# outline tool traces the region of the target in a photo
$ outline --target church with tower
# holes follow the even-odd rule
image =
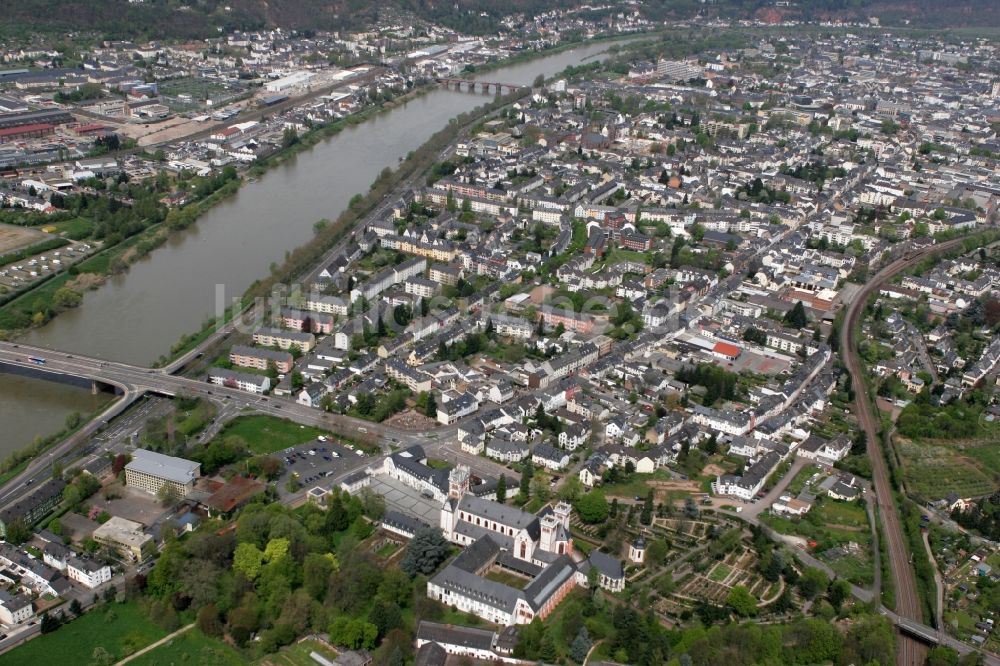
[[[469,492],[470,474],[468,466],[458,465],[449,473],[448,494],[441,509],[440,527],[447,540],[464,547],[461,554],[427,582],[428,597],[498,624],[509,625],[527,623],[538,617],[544,619],[577,585],[587,586],[592,578],[603,588],[616,593],[624,588],[624,568],[619,560],[596,550],[588,557],[574,551],[570,528],[571,506],[562,501],[536,515],[495,501],[481,498]],[[517,588],[491,579],[486,575],[492,570],[503,570],[527,581],[523,588]],[[596,578],[590,574],[593,568],[598,569]]]
[[[570,530],[570,505],[562,501],[539,516],[498,502],[477,497],[469,493],[469,468],[463,465],[452,468],[449,479],[449,494],[441,510],[440,526],[447,540],[463,546],[469,545],[488,534],[507,552],[517,559],[540,566],[547,565],[560,555],[573,556],[573,546]]]

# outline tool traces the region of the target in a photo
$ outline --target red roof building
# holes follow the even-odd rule
[[[32,138],[40,138],[54,133],[54,126],[46,123],[40,123],[0,129],[0,143],[4,143],[21,139]]]
[[[741,349],[735,345],[723,342],[717,342],[712,349],[713,353],[729,360],[735,360],[741,353]]]

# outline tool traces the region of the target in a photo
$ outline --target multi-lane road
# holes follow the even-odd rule
[[[457,433],[457,425],[437,427],[419,432],[409,431],[348,416],[328,413],[287,400],[279,400],[172,374],[168,370],[148,368],[9,342],[0,342],[0,363],[35,369],[40,372],[86,378],[116,387],[123,395],[105,411],[79,431],[34,460],[25,471],[10,481],[0,493],[0,503],[6,503],[26,492],[30,484],[49,475],[53,463],[62,460],[128,408],[135,400],[147,393],[168,396],[183,394],[208,399],[223,407],[251,408],[256,412],[289,418],[301,424],[317,426],[356,441],[404,446],[454,440]],[[44,358],[44,365],[31,361],[29,357]]]
[[[896,275],[909,268],[928,256],[959,247],[963,241],[957,239],[933,246],[892,262],[883,268],[860,289],[848,306],[842,327],[841,352],[845,364],[852,377],[852,384],[856,398],[854,409],[860,425],[866,434],[868,455],[871,462],[875,498],[890,559],[890,568],[895,587],[896,612],[903,619],[923,623],[921,603],[906,541],[895,501],[885,458],[881,445],[879,419],[873,410],[873,400],[858,352],[858,334],[869,297]],[[900,635],[898,664],[906,666],[922,666],[926,660],[927,650],[924,644],[905,634]]]

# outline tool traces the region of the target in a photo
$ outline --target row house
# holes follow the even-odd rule
[[[432,379],[428,374],[420,370],[411,367],[401,360],[394,358],[388,358],[385,363],[385,369],[388,376],[401,384],[406,386],[415,393],[418,393],[430,391],[432,387]]]
[[[526,442],[517,441],[499,436],[494,436],[485,446],[485,454],[490,458],[505,463],[510,463],[519,462],[527,458],[530,453],[530,445]]]
[[[531,322],[523,318],[510,316],[499,314],[486,314],[481,317],[480,322],[480,327],[485,329],[487,322],[491,322],[494,330],[499,336],[528,340],[534,335],[534,327]]]
[[[452,262],[460,252],[449,241],[442,239],[431,241],[426,241],[395,235],[389,235],[381,238],[380,243],[385,249],[391,249],[440,262]]]
[[[364,284],[356,286],[351,292],[351,302],[353,303],[363,298],[370,301],[395,284],[401,283],[413,277],[420,275],[426,270],[427,262],[424,257],[416,257],[405,261],[396,266],[385,269],[367,280]]]
[[[751,412],[738,412],[730,410],[719,410],[695,405],[692,421],[698,424],[729,435],[744,435],[755,427],[755,415]]]
[[[433,281],[444,285],[453,286],[457,285],[458,281],[463,275],[463,271],[462,267],[457,265],[436,263],[431,265],[428,270],[428,278]]]
[[[334,316],[309,310],[304,311],[290,308],[282,308],[280,315],[282,326],[288,329],[325,335],[332,333],[334,325]]]
[[[571,310],[549,306],[544,306],[538,310],[538,316],[544,323],[546,327],[555,328],[561,324],[566,330],[582,334],[589,334],[593,332],[599,317],[575,312]]]
[[[296,331],[288,331],[276,328],[262,327],[253,333],[253,343],[268,347],[277,347],[284,350],[295,348],[304,353],[310,351],[315,345],[315,336],[311,333]]]
[[[208,374],[208,381],[213,384],[228,387],[255,394],[265,394],[271,387],[270,378],[266,376],[238,372],[222,368],[211,368]]]
[[[453,423],[465,416],[475,413],[479,407],[479,403],[475,396],[467,392],[457,396],[451,396],[447,393],[443,393],[441,401],[437,407],[437,421],[445,426]]]
[[[778,454],[772,452],[766,454],[744,471],[742,476],[728,474],[720,475],[711,485],[713,492],[718,495],[736,497],[745,501],[752,501],[761,490],[767,478],[781,460]]]
[[[308,298],[305,305],[306,309],[314,312],[335,315],[346,316],[349,311],[349,304],[343,299],[337,296],[317,295],[313,295]]]
[[[241,367],[247,367],[267,371],[272,363],[279,374],[284,374],[291,372],[294,359],[290,352],[236,345],[230,351],[229,359],[232,364]]]

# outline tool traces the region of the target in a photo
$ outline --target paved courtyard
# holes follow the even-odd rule
[[[422,496],[420,491],[406,485],[401,482],[386,475],[380,474],[372,477],[371,489],[385,498],[387,507],[417,518],[435,526],[439,524],[440,514],[440,504],[434,499]]]
[[[106,500],[99,494],[92,498],[92,504],[102,511],[106,511],[112,515],[138,522],[147,527],[153,524],[169,510],[162,506],[161,501],[155,496],[132,487],[119,487],[115,489],[122,497],[116,499]]]

